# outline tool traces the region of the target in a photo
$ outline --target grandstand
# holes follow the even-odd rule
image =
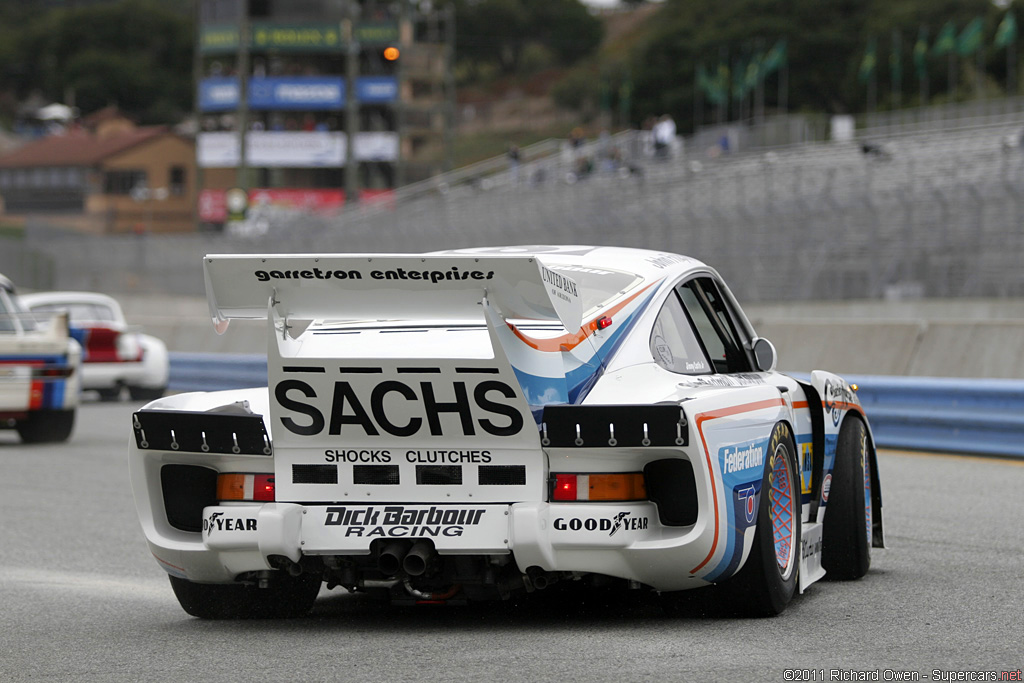
[[[1022,106],[984,117],[938,117],[901,124],[885,121],[845,142],[818,141],[775,147],[748,148],[712,157],[691,140],[669,160],[652,159],[639,132],[631,131],[590,143],[579,152],[594,161],[592,173],[578,178],[574,152],[555,140],[524,149],[517,182],[501,157],[400,190],[392,202],[356,207],[332,217],[293,215],[249,224],[240,234],[85,238],[32,225],[25,247],[51,264],[19,279],[32,286],[201,295],[197,255],[209,252],[421,251],[489,244],[566,243],[611,244],[669,250],[697,257],[721,270],[742,301],[783,301],[874,298],[1024,296],[1024,245],[1022,193],[1024,149],[1018,144],[1024,121]],[[0,258],[0,270],[20,268],[33,261],[5,249]],[[602,163],[616,147],[624,164]]]

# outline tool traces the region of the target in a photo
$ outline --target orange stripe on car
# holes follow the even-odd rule
[[[511,323],[507,323],[512,332],[522,341],[529,346],[535,349],[546,352],[570,351],[585,340],[592,333],[597,330],[597,320],[602,317],[610,317],[615,315],[644,292],[661,281],[659,280],[648,285],[610,309],[601,312],[597,317],[581,326],[577,333],[569,333],[553,339],[532,339],[526,336]]]

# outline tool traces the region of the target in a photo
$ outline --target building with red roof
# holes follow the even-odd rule
[[[104,233],[152,231],[157,233],[195,230],[196,173],[194,140],[178,134],[166,126],[136,126],[113,108],[107,108],[82,119],[60,134],[50,135],[28,143],[0,157],[0,196],[2,200],[0,217],[8,219],[30,215],[44,217],[51,224]]]

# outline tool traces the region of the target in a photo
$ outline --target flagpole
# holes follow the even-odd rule
[[[956,97],[955,70],[954,61],[955,57],[953,52],[950,52],[948,56],[947,85],[948,92],[951,102],[955,101]]]
[[[701,65],[695,75],[694,82],[694,134],[698,131],[703,121],[703,94],[699,74],[703,72],[703,65]]]
[[[1007,48],[1007,91],[1011,96],[1015,96],[1017,93],[1015,67],[1016,62],[1015,51],[1015,42],[1010,42]]]
[[[901,91],[902,87],[901,78],[902,61],[901,48],[901,35],[898,30],[893,30],[890,48],[890,63],[891,91],[893,103],[893,109],[899,109],[901,106]]]

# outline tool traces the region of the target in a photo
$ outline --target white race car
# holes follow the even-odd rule
[[[103,400],[117,400],[126,387],[133,400],[148,400],[158,398],[165,393],[169,376],[169,356],[164,342],[155,337],[141,333],[128,325],[119,303],[109,295],[87,292],[43,292],[22,295],[22,303],[34,313],[67,312],[70,317],[71,333],[83,348],[82,389],[97,391]]]
[[[699,587],[754,614],[777,614],[804,588],[826,575],[853,580],[868,571],[872,546],[883,546],[880,486],[869,425],[853,388],[834,375],[816,370],[806,382],[778,373],[774,346],[756,334],[718,274],[699,261],[673,254],[620,248],[555,246],[473,249],[418,255],[209,255],[204,260],[208,300],[216,328],[224,333],[231,318],[267,319],[269,388],[174,395],[151,403],[134,414],[128,467],[145,538],[186,613],[205,618],[294,616],[310,610],[323,582],[353,591],[378,591],[395,601],[438,602],[496,599],[563,581],[609,583],[658,592],[672,611]]]
[[[38,316],[30,313],[20,301],[10,280],[0,274],[0,428],[15,428],[25,443],[63,442],[71,436],[80,392],[81,347],[69,334],[67,315]]]

